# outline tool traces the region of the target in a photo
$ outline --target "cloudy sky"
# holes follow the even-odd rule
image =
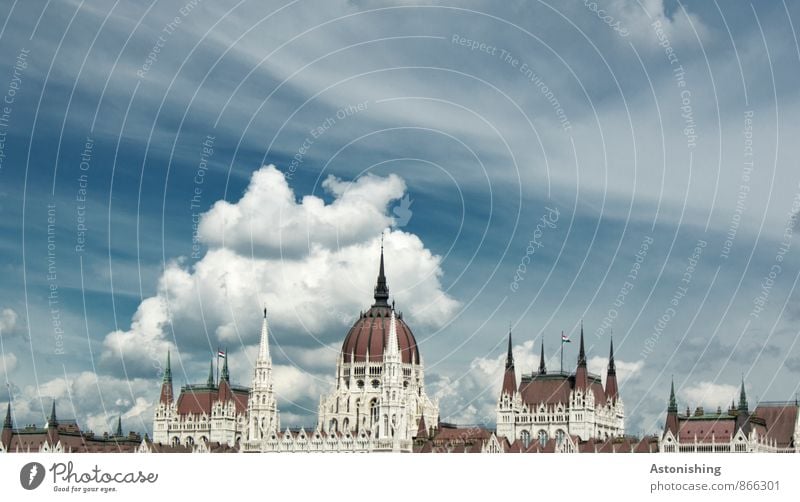
[[[493,422],[507,332],[512,328],[518,373],[533,371],[542,340],[550,368],[558,368],[561,330],[576,340],[583,320],[592,371],[604,372],[612,330],[630,433],[654,432],[661,426],[672,376],[683,407],[727,405],[744,377],[750,401],[795,399],[800,373],[797,215],[800,210],[798,100],[800,7],[793,3],[644,0],[457,2],[370,1],[214,2],[4,1],[0,11],[0,271],[0,376],[6,384],[0,402],[13,399],[16,424],[41,423],[54,397],[60,412],[101,433],[121,415],[126,429],[149,432],[165,354],[171,349],[176,385],[204,379],[216,347],[227,347],[234,382],[249,384],[262,306],[269,306],[282,424],[312,426],[320,394],[329,388],[341,340],[361,309],[369,306],[378,263],[381,232],[385,232],[388,287],[420,342],[429,392],[439,397],[442,419],[465,424]],[[574,367],[577,343],[565,348],[565,368]]]

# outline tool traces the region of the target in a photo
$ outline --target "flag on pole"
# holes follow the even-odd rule
[[[562,331],[561,338],[562,343],[571,343],[571,341],[567,335],[565,335]]]
[[[226,354],[223,350],[219,349],[218,350],[218,358],[226,358]]]

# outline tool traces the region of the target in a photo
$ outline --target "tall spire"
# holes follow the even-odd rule
[[[375,302],[372,306],[379,307],[388,307],[389,292],[385,275],[384,258],[383,235],[381,233],[381,248],[379,272],[376,285],[374,291],[374,298]]]
[[[116,429],[115,434],[117,437],[121,437],[123,434],[122,435],[121,415],[119,415]]]
[[[269,326],[267,316],[267,311],[266,306],[263,310],[263,318],[260,339],[260,343],[258,359],[260,360],[267,361],[270,359],[269,344]]]
[[[749,410],[749,408],[746,396],[744,380],[742,376],[742,379],[740,391],[740,395],[738,409],[739,412],[747,413]]]
[[[607,371],[606,384],[605,391],[607,398],[616,401],[619,395],[614,356],[613,336],[610,343],[609,361]]]
[[[539,374],[544,376],[547,372],[545,363],[544,348],[544,343],[542,338],[540,356],[539,370]]]
[[[610,340],[610,350],[608,368],[608,373],[609,375],[614,374],[615,376],[616,372],[614,354],[613,337],[613,335]]]
[[[669,399],[668,412],[671,413],[677,413],[678,410],[677,405],[674,387],[674,379],[671,383],[670,397]]]
[[[671,382],[669,403],[666,417],[664,433],[670,432],[677,437],[679,427],[678,410],[674,387],[674,378]],[[689,413],[687,408],[687,410],[687,416]]]
[[[223,380],[229,383],[228,357],[227,349],[226,349],[224,358],[223,359],[223,367],[222,371],[221,380]]]
[[[213,387],[215,382],[214,383],[213,362],[213,358],[210,362],[209,372],[207,380],[207,386],[212,387]]]
[[[7,411],[3,425],[3,428],[9,428],[9,429],[13,427],[13,424],[11,416],[11,403],[9,399],[9,402],[7,406]]]
[[[508,340],[507,355],[506,359],[505,368],[507,370],[510,368],[514,369],[514,361],[512,349],[512,337],[510,329],[509,331]]]
[[[11,397],[9,394],[9,401],[7,406],[7,410],[5,418],[2,429],[0,433],[0,442],[5,446],[6,452],[9,449],[12,436],[13,424],[11,416]]]
[[[581,321],[580,343],[578,359],[578,367],[586,367],[587,361],[586,363],[586,358],[584,344],[584,338],[583,321]]]
[[[56,401],[57,400],[53,399],[50,417],[49,416],[48,423],[48,428],[53,428],[58,426],[58,423],[56,415]]]
[[[171,367],[170,356],[170,352],[168,349],[168,353],[167,357],[165,370],[163,376],[163,382],[165,383],[169,382],[171,385],[172,381]]]
[[[508,351],[501,393],[501,396],[505,394],[512,395],[517,391],[514,361],[512,350],[512,337],[511,332],[509,329],[508,340]]]
[[[396,317],[394,309],[391,310],[390,324],[389,335],[386,351],[387,356],[399,356],[399,345],[397,336],[396,323]]]
[[[172,403],[173,399],[173,394],[172,379],[170,359],[170,352],[168,351],[165,369],[164,372],[161,390],[160,403],[168,404]]]
[[[575,375],[575,387],[581,389],[588,389],[588,374],[584,343],[583,322],[581,321],[580,343],[577,368]]]

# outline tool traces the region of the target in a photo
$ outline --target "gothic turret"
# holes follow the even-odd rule
[[[374,298],[375,302],[372,307],[389,307],[388,300],[389,296],[389,292],[386,279],[384,265],[384,259],[383,238],[382,236],[379,272],[374,290]]]
[[[679,425],[678,416],[678,409],[675,394],[674,385],[674,381],[672,381],[671,386],[665,428],[665,432],[670,431],[673,435],[677,437]]]
[[[613,337],[610,342],[610,349],[605,391],[607,398],[615,402],[618,398],[619,394],[614,356]]]
[[[56,402],[54,398],[53,400],[50,415],[47,422],[47,435],[48,441],[53,448],[59,442],[58,424],[59,426],[56,415]]]
[[[742,430],[747,435],[750,431],[750,423],[749,419],[750,415],[749,411],[749,407],[746,396],[744,379],[742,377],[739,402],[736,414],[736,428]]]
[[[542,339],[541,346],[539,367],[538,371],[540,375],[546,375],[547,371],[546,368],[544,352],[544,343]]]
[[[270,331],[266,307],[263,314],[258,355],[255,364],[251,388],[248,400],[248,440],[252,442],[248,448],[259,449],[259,442],[268,434],[279,431],[279,416],[273,390],[272,365],[269,343]]]
[[[168,351],[165,370],[164,371],[161,392],[160,398],[160,402],[168,405],[172,403],[173,399],[173,392],[172,379],[170,357],[170,352]]]
[[[9,402],[7,406],[7,410],[3,425],[2,432],[0,435],[0,440],[7,450],[10,446],[10,442],[12,436],[13,424],[11,413],[11,403],[9,398]]]
[[[584,340],[583,323],[581,323],[580,341],[579,348],[579,352],[575,377],[575,385],[576,389],[582,389],[584,390],[588,388],[588,372],[584,344]]]
[[[512,336],[509,330],[508,341],[508,345],[503,384],[501,392],[501,397],[503,394],[512,395],[517,391],[514,360],[512,350]]]

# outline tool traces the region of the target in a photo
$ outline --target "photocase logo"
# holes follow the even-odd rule
[[[410,208],[413,203],[408,194],[405,194],[401,200],[399,205],[393,208],[393,213],[397,218],[394,226],[398,228],[405,227],[409,222],[413,214]]]
[[[33,490],[39,487],[43,481],[45,476],[45,470],[43,465],[37,462],[31,462],[24,465],[20,472],[20,482],[23,488],[27,490]]]

